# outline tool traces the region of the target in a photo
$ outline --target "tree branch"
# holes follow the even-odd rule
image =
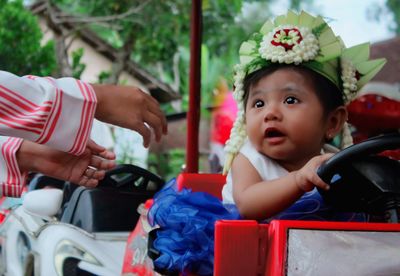
[[[58,24],[67,23],[93,23],[106,22],[125,19],[127,17],[134,14],[139,14],[140,12],[144,7],[146,5],[153,0],[147,0],[142,3],[139,6],[130,8],[129,10],[123,13],[114,15],[104,16],[91,17],[83,16],[72,16],[68,14],[66,14],[62,12],[54,13],[55,19],[54,17],[54,22]],[[131,21],[139,24],[143,24],[143,23],[139,21],[129,20]]]

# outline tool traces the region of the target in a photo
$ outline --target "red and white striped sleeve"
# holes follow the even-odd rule
[[[0,195],[11,197],[20,197],[24,187],[26,181],[27,173],[21,173],[16,158],[16,153],[20,146],[23,140],[22,138],[8,137],[4,136],[0,136],[0,145],[1,149],[0,160],[1,167],[0,168]]]
[[[83,152],[91,130],[97,100],[93,88],[88,84],[76,79],[70,78],[53,79],[48,77],[44,78],[32,76],[19,77],[0,70],[0,135],[19,137],[77,155]]]
[[[90,134],[97,101],[93,88],[88,84],[74,78],[64,78],[56,79],[48,77],[41,77],[29,76],[19,77],[8,72],[0,71],[0,135],[23,138],[77,155],[83,152]],[[5,194],[18,194],[20,182],[24,177],[17,171],[9,169],[15,165],[15,154],[21,142],[15,142],[15,138],[2,137],[0,144],[1,149],[0,158],[0,190]],[[17,192],[8,192],[4,185],[9,185],[10,189]]]

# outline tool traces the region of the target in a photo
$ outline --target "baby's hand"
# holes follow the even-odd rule
[[[303,191],[307,192],[312,190],[316,186],[321,188],[327,190],[329,189],[329,185],[324,182],[317,174],[317,170],[320,165],[334,155],[332,154],[326,154],[317,156],[308,161],[301,169],[295,172],[295,177],[296,185]]]

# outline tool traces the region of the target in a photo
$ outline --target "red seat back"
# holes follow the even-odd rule
[[[217,198],[222,199],[222,193],[221,195],[223,185],[226,183],[226,176],[219,174],[209,174],[187,173],[182,173],[178,175],[177,180],[178,190],[182,189],[183,187],[192,189],[193,192],[206,192],[217,197]]]

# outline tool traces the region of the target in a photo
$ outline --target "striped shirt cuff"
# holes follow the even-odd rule
[[[79,155],[83,153],[86,147],[87,141],[89,140],[93,122],[96,108],[97,104],[97,98],[93,88],[90,84],[77,80],[77,84],[81,92],[84,99],[83,107],[81,115],[80,126],[77,133],[75,141],[72,147],[68,152],[75,155]]]
[[[16,154],[20,146],[24,139],[19,138],[9,137],[1,137],[0,143],[1,149],[0,161],[1,165],[0,172],[0,194],[4,196],[13,197],[20,197],[26,182],[27,173],[21,173],[17,161]]]

